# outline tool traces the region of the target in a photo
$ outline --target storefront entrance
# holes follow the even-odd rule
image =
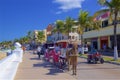
[[[104,49],[104,45],[105,46],[107,50],[108,46],[108,36],[103,36],[105,37],[100,37],[100,48],[103,49]]]
[[[96,49],[98,49],[98,38],[92,38],[92,47]]]
[[[120,49],[120,35],[117,35],[117,47],[119,51]],[[110,36],[111,46],[112,49],[114,49],[114,36]]]

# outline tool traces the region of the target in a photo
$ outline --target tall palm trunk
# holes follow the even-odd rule
[[[82,54],[84,54],[84,45],[83,38],[83,34],[81,34],[81,44],[82,50]]]
[[[117,60],[118,58],[118,57],[117,44],[117,37],[116,33],[117,23],[117,16],[118,12],[115,12],[115,13],[114,26],[114,59]]]
[[[58,32],[58,41],[59,39],[59,30]]]
[[[69,41],[70,43],[69,38],[69,32],[70,32],[68,28],[68,37],[67,48],[69,45]]]

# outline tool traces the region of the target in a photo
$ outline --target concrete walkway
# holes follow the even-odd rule
[[[76,78],[72,75],[67,72],[65,72],[62,70],[61,70],[50,63],[43,60],[39,60],[37,55],[32,54],[32,52],[26,52],[23,57],[23,61],[22,64],[21,62],[19,66],[14,80],[76,80]]]

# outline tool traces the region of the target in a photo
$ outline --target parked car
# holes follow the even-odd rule
[[[100,62],[102,65],[104,62],[104,60],[101,53],[94,49],[92,49],[88,54],[87,58],[87,62],[90,63],[92,62],[96,64],[96,63]]]

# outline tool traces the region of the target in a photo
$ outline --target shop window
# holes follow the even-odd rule
[[[117,24],[120,24],[120,20],[119,21],[118,19]],[[112,25],[114,25],[114,21],[113,20]]]
[[[102,22],[102,27],[107,27],[108,25],[108,20],[106,20]]]

